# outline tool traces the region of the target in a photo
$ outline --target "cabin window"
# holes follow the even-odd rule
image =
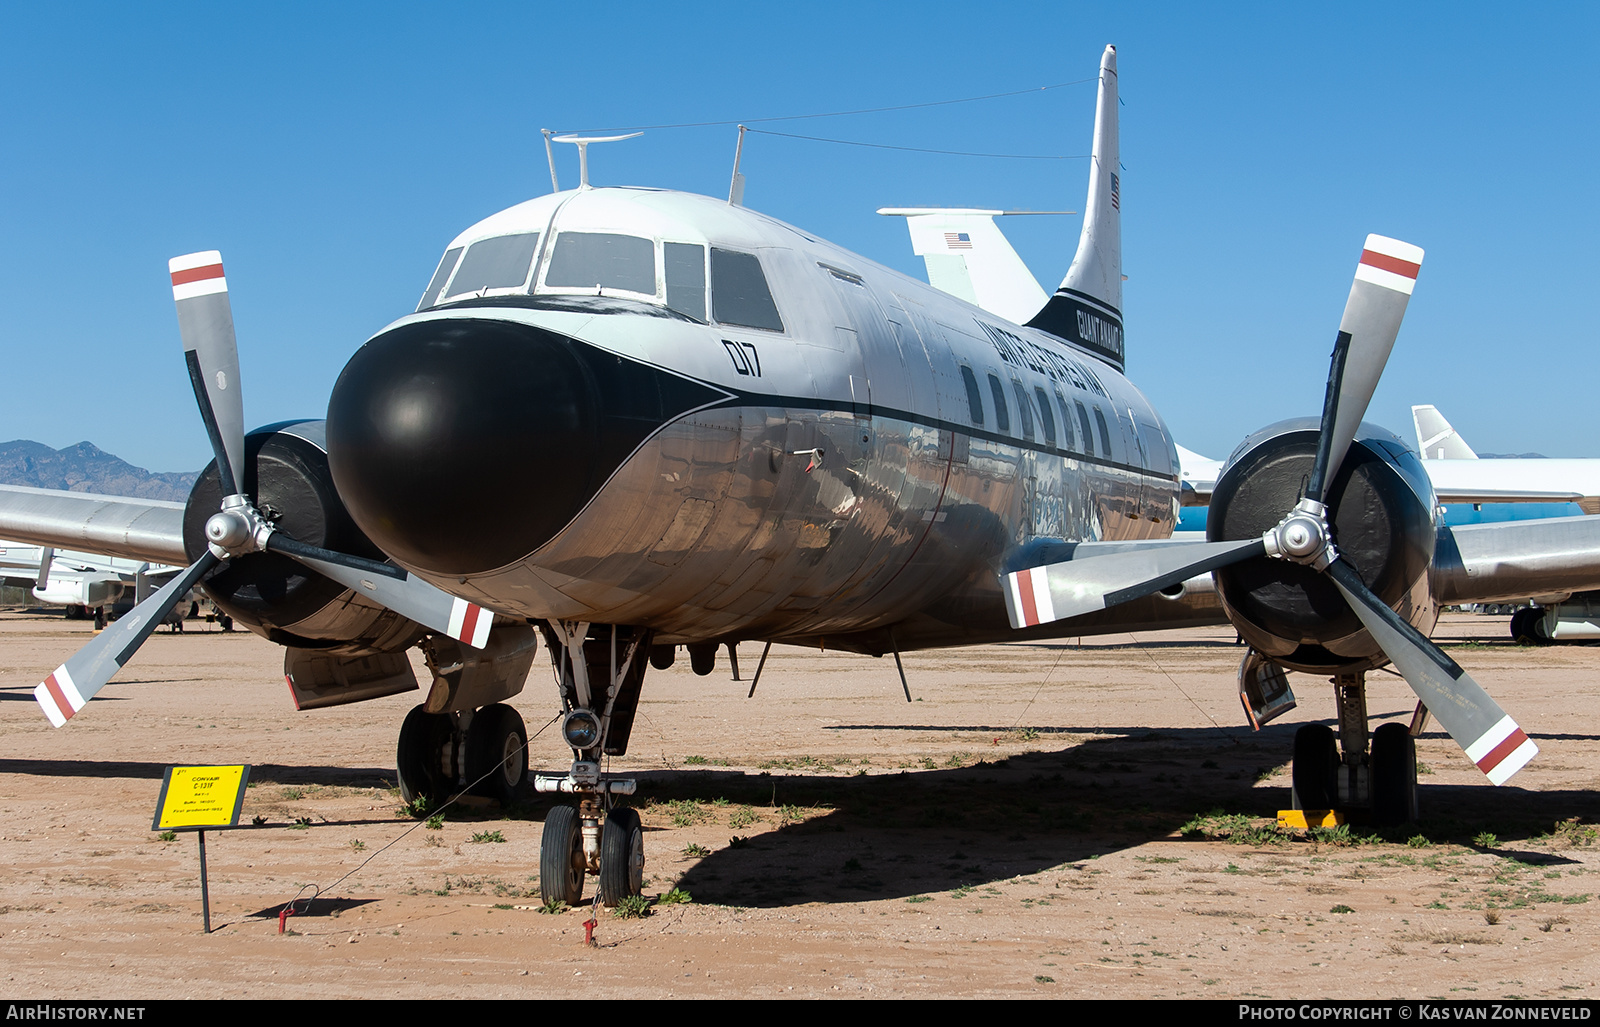
[[[451,281],[446,299],[491,289],[519,288],[526,282],[533,257],[537,249],[540,233],[526,233],[488,238],[471,244]]]
[[[545,277],[545,286],[559,288],[611,289],[655,296],[656,290],[654,246],[650,239],[606,233],[563,232],[558,238]]]
[[[1023,437],[1028,441],[1034,441],[1034,430],[1031,404],[1024,387],[1019,381],[1013,379],[1012,383],[1014,392],[1019,404],[1019,416]]]
[[[438,300],[462,252],[465,247],[455,247],[448,250],[441,260],[433,276],[417,309],[421,310],[433,306]]]
[[[1056,435],[1054,417],[1048,398],[1042,388],[1036,386],[1034,390],[1037,399],[1045,442],[1049,447],[1054,447],[1056,442]]]
[[[710,255],[713,316],[719,323],[782,332],[783,326],[758,258],[753,254],[713,248]]]
[[[705,247],[697,244],[666,242],[663,246],[667,307],[702,322],[706,321],[706,292]]]
[[[1097,424],[1100,441],[1104,455],[1108,458],[1112,456],[1111,442],[1106,419],[1099,405],[1094,407],[1094,416]]]
[[[1094,449],[1090,419],[1086,408],[1080,400],[1074,400],[1082,435],[1084,454],[1092,456]],[[1107,447],[1105,455],[1109,457],[1109,447]]]
[[[1062,416],[1063,448],[1070,452],[1077,450],[1072,421],[1072,414],[1066,401],[1059,389],[1055,389],[1054,395]]]
[[[1009,433],[1010,429],[1008,407],[1004,391],[1000,381],[996,375],[989,373],[987,377],[996,408],[996,420],[997,428],[1002,432]]]
[[[984,425],[982,397],[974,372],[967,365],[961,365],[960,369],[969,407],[969,415],[971,423],[976,426]]]

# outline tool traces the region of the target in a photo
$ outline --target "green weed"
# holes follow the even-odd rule
[[[619,918],[642,918],[650,916],[652,911],[650,900],[642,895],[631,895],[622,898],[612,910],[612,916]]]
[[[470,839],[470,842],[479,844],[486,843],[504,843],[506,840],[500,830],[494,830],[474,833]]]

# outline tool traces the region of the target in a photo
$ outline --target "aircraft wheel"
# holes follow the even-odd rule
[[[546,817],[542,832],[540,856],[540,885],[542,901],[547,904],[560,901],[574,907],[581,901],[586,867],[582,846],[581,825],[576,808],[571,806],[558,806],[551,809]]]
[[[615,907],[625,898],[642,894],[644,860],[642,826],[637,811],[627,807],[619,807],[610,811],[602,828],[599,885],[601,902],[608,907]]]
[[[690,656],[691,670],[698,676],[706,676],[712,673],[715,668],[717,646],[711,642],[703,644],[692,644],[687,646]]]
[[[105,629],[107,622],[106,612],[104,606],[95,607],[93,611],[94,629],[100,631]]]
[[[668,645],[656,645],[651,647],[649,657],[650,665],[655,669],[664,671],[670,668],[675,660],[676,647]]]
[[[224,632],[232,632],[234,625],[233,619],[227,615],[220,615],[218,621],[221,627]]]
[[[447,715],[429,713],[419,704],[409,712],[402,724],[397,747],[397,777],[402,800],[409,805],[423,799],[430,807],[436,805],[451,782],[446,781],[443,766],[443,748],[449,744],[451,731]]]
[[[1415,821],[1418,817],[1415,746],[1406,726],[1399,723],[1388,723],[1377,728],[1373,735],[1371,751],[1371,775],[1374,820],[1381,826],[1394,826]]]
[[[499,703],[479,709],[473,718],[466,736],[467,780],[474,781],[489,774],[476,788],[478,793],[497,800],[505,807],[512,803],[526,778],[528,766],[525,725],[519,713],[509,705]]]
[[[1305,810],[1330,810],[1338,807],[1338,780],[1339,760],[1333,731],[1327,725],[1309,724],[1301,727],[1295,735],[1292,769],[1292,787],[1291,808]]]
[[[1513,614],[1510,623],[1510,634],[1513,640],[1520,644],[1544,644],[1548,641],[1540,632],[1539,627],[1544,615],[1544,610],[1536,607],[1527,607],[1519,610]]]

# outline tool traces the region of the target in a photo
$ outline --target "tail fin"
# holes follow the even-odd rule
[[[1125,367],[1121,307],[1122,296],[1117,79],[1115,46],[1107,46],[1102,57],[1087,205],[1077,253],[1059,289],[1027,324],[1082,346],[1111,362],[1120,371]]]
[[[914,252],[925,259],[930,285],[1019,325],[1046,305],[1046,295],[993,219],[1007,211],[963,208],[885,208],[878,209],[880,215],[905,216]]]
[[[1433,405],[1417,405],[1412,407],[1413,419],[1420,453],[1424,459],[1478,459],[1477,455]]]

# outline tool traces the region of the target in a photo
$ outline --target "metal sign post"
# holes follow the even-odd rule
[[[168,767],[165,773],[152,828],[157,831],[197,831],[198,840],[204,933],[210,933],[209,897],[204,830],[237,827],[251,765],[216,766]]]

